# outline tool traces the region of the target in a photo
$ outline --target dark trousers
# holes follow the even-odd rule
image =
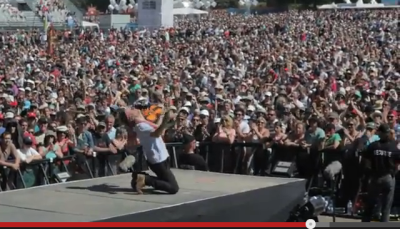
[[[150,168],[156,175],[156,176],[145,175],[145,184],[152,187],[156,190],[164,191],[170,194],[175,194],[179,191],[179,187],[175,177],[170,168],[169,158],[161,163],[153,164],[148,163],[148,164]]]
[[[18,171],[13,170],[10,168],[3,168],[1,165],[0,170],[0,177],[1,175],[0,184],[0,191],[3,191],[15,189],[17,185],[15,184],[17,183]]]
[[[258,149],[254,154],[253,163],[253,175],[259,175],[264,176],[266,175],[266,171],[269,169],[270,161],[269,161],[271,153],[269,150]]]
[[[343,172],[344,180],[342,180],[342,182],[340,192],[340,197],[337,206],[345,207],[347,205],[348,201],[350,201],[354,204],[358,193],[359,193],[361,187],[361,183],[360,179],[361,175],[359,171],[361,170],[358,165],[359,163],[357,157],[357,161],[347,160],[343,161]]]
[[[395,188],[395,177],[389,174],[384,176],[371,178],[371,180],[368,189],[368,194],[363,219],[362,217],[362,222],[370,222],[372,218],[375,205],[376,205],[381,193],[381,199],[382,209],[381,207],[382,215],[380,221],[383,222],[389,222],[390,218],[390,211],[392,206]]]
[[[179,160],[181,165],[187,165],[194,166],[196,170],[205,171],[207,171],[207,164],[203,157],[200,155],[192,153],[184,153],[180,155]]]

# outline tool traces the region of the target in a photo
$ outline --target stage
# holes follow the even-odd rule
[[[130,174],[64,183],[5,192],[0,192],[0,222],[90,222],[94,221],[111,222],[227,222],[256,222],[283,221],[293,207],[301,201],[305,191],[305,181],[297,179],[260,177],[224,174],[186,170],[173,170],[181,189],[177,195],[170,195],[156,192],[150,188],[146,189],[144,195],[138,195],[130,188]]]

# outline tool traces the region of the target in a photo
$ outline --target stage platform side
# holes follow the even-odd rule
[[[131,190],[130,183],[131,179],[129,174],[46,186],[0,193],[0,222],[36,222],[40,221],[55,222],[59,221],[68,222],[113,221],[125,222],[152,221],[166,222],[171,221],[259,221],[281,221],[288,215],[288,211],[298,203],[304,194],[305,181],[296,179],[274,178],[234,175],[184,170],[173,170],[180,186],[180,192],[174,196],[155,192],[151,189],[146,189],[144,195],[138,195]]]

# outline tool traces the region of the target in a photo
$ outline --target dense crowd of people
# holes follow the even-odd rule
[[[4,21],[9,22],[9,21],[14,22],[20,22],[25,21],[26,18],[25,17],[23,13],[16,7],[10,4],[8,0],[1,0],[0,3],[0,10],[1,14],[0,21]]]
[[[115,112],[120,108],[133,105],[140,106],[147,111],[147,119],[156,122],[161,119],[166,110],[176,110],[179,117],[175,126],[166,132],[164,138],[166,142],[180,142],[187,145],[181,161],[203,170],[208,170],[204,155],[197,155],[195,141],[220,143],[210,153],[222,150],[234,143],[249,142],[262,144],[261,151],[243,150],[243,164],[254,158],[254,174],[265,174],[266,149],[285,147],[296,149],[334,149],[343,147],[360,149],[377,140],[376,128],[384,122],[391,127],[391,138],[400,138],[400,126],[398,122],[400,82],[399,48],[397,24],[398,10],[347,10],[343,11],[291,11],[277,14],[259,15],[231,15],[221,11],[212,12],[196,22],[191,18],[177,19],[175,28],[162,28],[156,31],[142,30],[132,31],[113,29],[106,31],[87,30],[83,31],[59,31],[54,53],[47,53],[46,37],[35,31],[21,31],[1,35],[0,74],[1,143],[0,165],[17,170],[22,162],[29,163],[37,159],[61,157],[72,154],[114,154],[135,147],[133,142],[127,142],[127,130],[119,124]],[[210,165],[212,172],[221,170]],[[245,174],[251,170],[240,170]],[[41,1],[47,6],[49,1]]]
[[[73,17],[75,13],[74,12],[70,12],[66,7],[63,1],[59,0],[41,0],[36,2],[36,14],[43,20],[48,22],[59,23],[64,23],[69,24],[70,28],[72,23],[73,24],[74,19]]]
[[[49,12],[57,10],[63,10],[65,9],[65,5],[64,5],[63,1],[59,0],[39,0],[41,1],[37,1],[37,10],[40,11],[45,12]]]

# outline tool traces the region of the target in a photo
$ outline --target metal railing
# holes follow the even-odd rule
[[[10,188],[26,188],[31,186],[46,185],[51,183],[62,182],[62,180],[56,176],[54,168],[56,167],[59,173],[67,172],[70,178],[77,174],[85,174],[87,178],[93,178],[103,176],[115,175],[119,173],[116,166],[124,157],[130,154],[135,156],[137,162],[131,170],[138,171],[147,170],[147,166],[140,146],[132,152],[125,152],[122,154],[95,154],[91,156],[86,156],[82,154],[77,154],[55,159],[43,159],[33,161],[29,164],[22,162],[19,169],[14,171],[6,167],[0,168],[1,179],[13,182]],[[198,148],[197,152],[204,158],[211,171],[215,172],[240,173],[239,169],[241,157],[237,157],[241,147],[250,147],[257,149],[263,145],[256,143],[247,144],[241,143],[229,144],[211,143],[198,143]],[[172,168],[180,168],[179,156],[183,153],[183,145],[180,143],[166,143],[170,155]],[[24,173],[28,170],[31,174],[34,169],[36,180],[33,185],[27,185],[24,181]],[[14,175],[9,179],[9,174]]]
[[[332,160],[342,160],[337,155],[342,154],[339,152],[329,152],[313,151],[297,148],[298,149],[282,146],[266,149],[262,143],[237,143],[231,144],[207,142],[198,142],[196,152],[204,158],[208,167],[209,171],[234,174],[261,175],[255,171],[256,167],[254,163],[264,159],[262,170],[268,170],[263,174],[270,176],[293,177],[295,173],[291,169],[292,164],[296,165],[296,171],[304,178],[316,177],[316,174],[321,174],[325,165]],[[77,154],[55,159],[45,159],[33,161],[29,164],[21,163],[20,169],[13,171],[12,169],[5,167],[0,168],[0,178],[3,190],[8,187],[12,189],[16,189],[61,182],[65,182],[66,179],[74,180],[76,176],[83,175],[85,179],[115,175],[121,173],[117,168],[118,163],[124,159],[127,155],[134,155],[136,158],[136,162],[131,171],[141,172],[148,169],[141,147],[118,154],[105,153],[88,156],[81,154]],[[180,168],[184,165],[180,160],[180,156],[185,153],[185,146],[181,143],[168,143],[166,144],[170,157],[171,168]],[[26,173],[30,175],[31,179],[26,179]],[[310,188],[313,182],[310,178],[309,186]],[[398,201],[396,196],[395,205],[399,205]],[[307,171],[301,171],[307,166]],[[279,164],[285,164],[289,166],[282,166]],[[33,176],[35,181],[31,181]],[[298,165],[302,164],[303,168]]]

